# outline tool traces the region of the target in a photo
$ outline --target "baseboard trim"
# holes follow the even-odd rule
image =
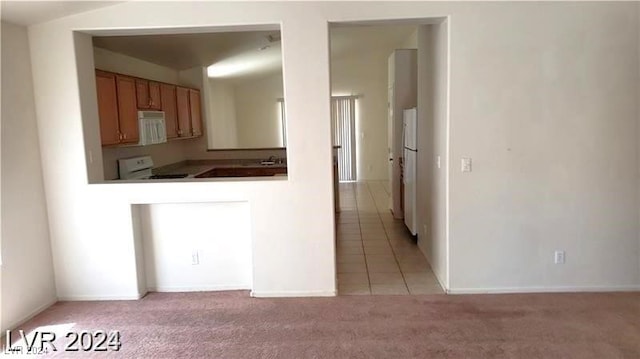
[[[61,296],[57,299],[60,301],[106,301],[129,300],[138,300],[142,298],[145,294],[139,293],[138,294],[128,295],[77,295]]]
[[[432,263],[429,257],[428,255],[427,257],[426,251],[421,245],[422,241],[421,243],[418,239],[418,248],[423,255],[427,261],[429,265],[437,280],[444,292],[448,294],[449,292],[445,281],[441,274]]]
[[[16,328],[30,320],[51,306],[57,302],[58,302],[58,298],[53,298],[44,304],[31,311],[30,313],[23,318],[16,321],[10,324],[6,328],[2,328],[2,334],[6,333],[6,330],[10,330]]]
[[[429,260],[428,258],[427,261],[428,262],[430,267],[442,289],[443,289],[445,293],[449,293],[449,289],[447,287],[444,279],[443,279],[441,274],[440,271],[434,269],[434,267]]]
[[[568,286],[546,287],[507,287],[485,288],[452,288],[447,291],[448,294],[500,294],[519,293],[523,294],[530,293],[567,293],[602,292],[627,292],[640,291],[640,285],[630,285],[628,286]]]
[[[218,291],[246,290],[252,289],[247,285],[230,285],[226,286],[167,286],[149,287],[147,288],[149,292],[195,292]]]
[[[336,289],[332,291],[251,291],[251,297],[260,298],[272,298],[281,297],[285,298],[290,297],[333,297],[337,295]]]
[[[436,279],[443,290],[446,294],[449,294],[450,292],[441,276],[439,272],[437,273],[432,269],[436,278]]]

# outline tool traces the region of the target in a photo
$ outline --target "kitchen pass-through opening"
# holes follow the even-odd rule
[[[99,131],[100,145],[87,143],[90,182],[145,180],[183,181],[223,177],[227,180],[240,177],[265,177],[286,178],[287,171],[286,128],[282,71],[282,39],[279,24],[251,26],[183,29],[169,29],[109,31],[92,31],[93,73],[80,73],[81,77],[95,76],[95,100],[99,107],[95,122],[84,127],[86,131]],[[87,51],[87,47],[76,42],[77,51]],[[80,66],[79,71],[85,72],[87,66]],[[85,136],[87,142],[95,136]]]

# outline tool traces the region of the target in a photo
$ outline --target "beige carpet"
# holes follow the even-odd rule
[[[640,358],[640,293],[493,295],[446,296],[442,295],[394,296],[364,296],[294,299],[257,299],[248,297],[248,292],[220,292],[216,293],[152,293],[139,301],[75,302],[59,302],[22,327],[31,330],[41,326],[68,324],[72,331],[89,330],[121,330],[122,346],[120,352],[97,353],[93,352],[68,353],[58,352],[38,357],[206,358],[580,358]],[[57,339],[58,350],[64,341]]]

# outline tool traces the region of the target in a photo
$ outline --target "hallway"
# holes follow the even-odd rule
[[[388,181],[367,181],[369,182],[340,183],[340,212],[337,216],[337,255],[338,295],[401,294],[439,294],[444,293],[424,256],[418,247],[402,220],[395,220],[388,208],[389,198]]]

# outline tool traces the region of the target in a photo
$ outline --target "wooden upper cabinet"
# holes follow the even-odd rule
[[[176,91],[177,114],[179,131],[178,132],[180,137],[188,137],[192,136],[191,120],[189,98],[189,89],[187,88],[177,86]]]
[[[149,109],[150,102],[148,86],[148,81],[141,79],[135,79],[136,92],[137,106],[138,109]]]
[[[158,82],[150,81],[143,79],[135,79],[136,86],[136,90],[137,108],[144,110],[161,110],[161,106],[160,85]]]
[[[202,126],[201,105],[200,92],[199,90],[189,89],[189,98],[191,118],[192,136],[196,137],[202,135]]]
[[[96,81],[101,137],[102,146],[125,144],[137,144],[139,140],[138,110],[151,110],[164,111],[166,127],[167,138],[172,139],[177,137],[186,138],[202,136],[203,132],[202,103],[200,90],[113,73],[96,69]]]
[[[130,77],[120,75],[116,75],[119,124],[121,136],[120,143],[135,143],[139,142],[139,136],[137,112],[137,103],[136,99],[137,91],[137,84],[135,79]]]
[[[117,144],[120,142],[119,133],[119,128],[118,107],[116,87],[116,76],[111,73],[96,70],[96,84],[100,126],[101,138],[101,142],[103,146]]]
[[[164,84],[164,83],[160,85],[160,94],[162,109],[165,113],[165,117],[167,138],[173,138],[178,137],[178,119],[177,115],[176,92],[176,85]]]
[[[158,111],[162,109],[162,103],[160,90],[160,86],[159,82],[149,81],[148,87],[149,93],[149,98],[150,102],[149,104],[149,108],[153,110],[158,110]]]

